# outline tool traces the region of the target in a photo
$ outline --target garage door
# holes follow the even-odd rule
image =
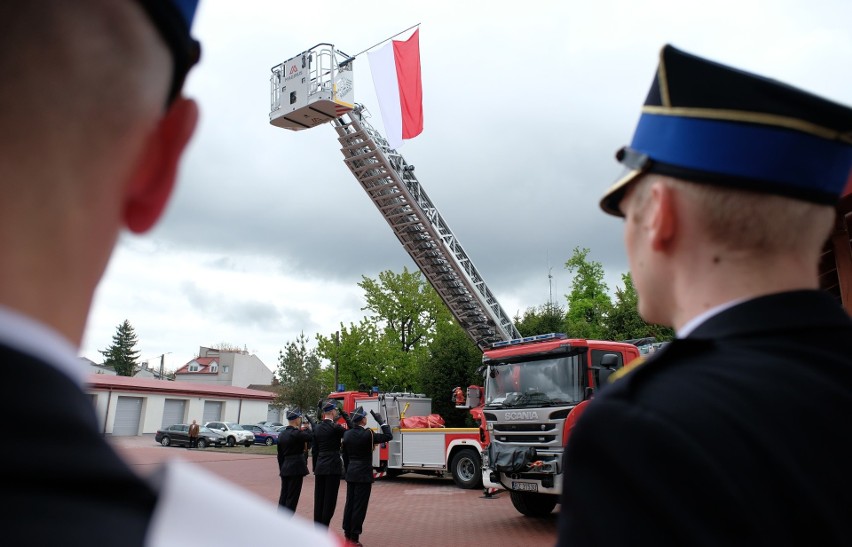
[[[139,434],[143,402],[143,398],[137,397],[118,396],[116,406],[116,411],[113,429],[113,436],[134,436]]]
[[[222,401],[205,401],[202,422],[203,423],[211,421],[221,421],[222,417]]]
[[[163,415],[162,428],[166,428],[171,425],[185,423],[185,416],[186,400],[169,399],[165,399]]]
[[[282,413],[280,408],[269,405],[266,420],[268,422],[276,422],[283,423],[282,419]]]

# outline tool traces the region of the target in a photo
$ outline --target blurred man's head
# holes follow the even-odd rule
[[[178,97],[168,102],[175,78],[176,57],[141,0],[47,0],[40,2],[9,0],[0,7],[0,108],[0,250],[8,258],[0,269],[0,285],[16,289],[0,292],[0,303],[52,325],[74,342],[78,342],[95,286],[101,276],[121,227],[136,232],[146,232],[158,220],[171,194],[180,158],[197,122],[197,108],[192,101]],[[48,309],[50,299],[54,299],[53,312]]]

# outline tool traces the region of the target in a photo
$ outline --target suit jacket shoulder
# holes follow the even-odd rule
[[[73,545],[91,543],[93,530],[98,530],[98,543],[104,545],[142,545],[157,499],[154,490],[131,470],[105,440],[98,426],[91,399],[73,382],[53,366],[0,345],[0,359],[3,363],[6,385],[11,386],[0,400],[0,412],[6,416],[26,416],[31,423],[49,425],[49,428],[22,428],[11,441],[12,446],[0,456],[0,480],[5,498],[15,501],[1,512],[0,520],[4,525],[4,539],[10,544],[54,544],[60,536],[61,542]]]

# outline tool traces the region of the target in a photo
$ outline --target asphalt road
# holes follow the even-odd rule
[[[499,493],[491,498],[484,498],[481,490],[464,490],[455,486],[451,479],[412,474],[406,474],[394,479],[380,479],[374,485],[361,542],[366,546],[449,546],[527,547],[554,546],[556,539],[556,525],[559,507],[547,518],[535,519],[522,516],[513,507],[507,493]],[[152,435],[136,437],[111,437],[110,441],[133,467],[142,474],[146,474],[168,459],[177,458],[193,462],[274,504],[278,499],[280,484],[275,456],[255,454],[237,454],[225,448],[197,450],[161,446],[155,443]],[[310,474],[305,480],[297,514],[307,519],[312,519],[314,480]],[[341,535],[342,512],[345,501],[345,483],[341,483],[336,513],[329,529]],[[270,530],[270,539],[274,542],[278,537]]]

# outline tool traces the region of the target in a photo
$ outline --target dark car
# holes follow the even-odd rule
[[[254,435],[254,442],[257,444],[265,444],[266,446],[270,446],[277,444],[279,433],[276,429],[262,425],[244,424],[240,424],[242,428],[252,432]]]
[[[155,437],[155,441],[165,446],[189,446],[189,424],[176,424],[157,431]],[[197,444],[197,448],[205,448],[208,446],[220,447],[226,445],[226,439],[223,435],[206,427],[200,426]]]

